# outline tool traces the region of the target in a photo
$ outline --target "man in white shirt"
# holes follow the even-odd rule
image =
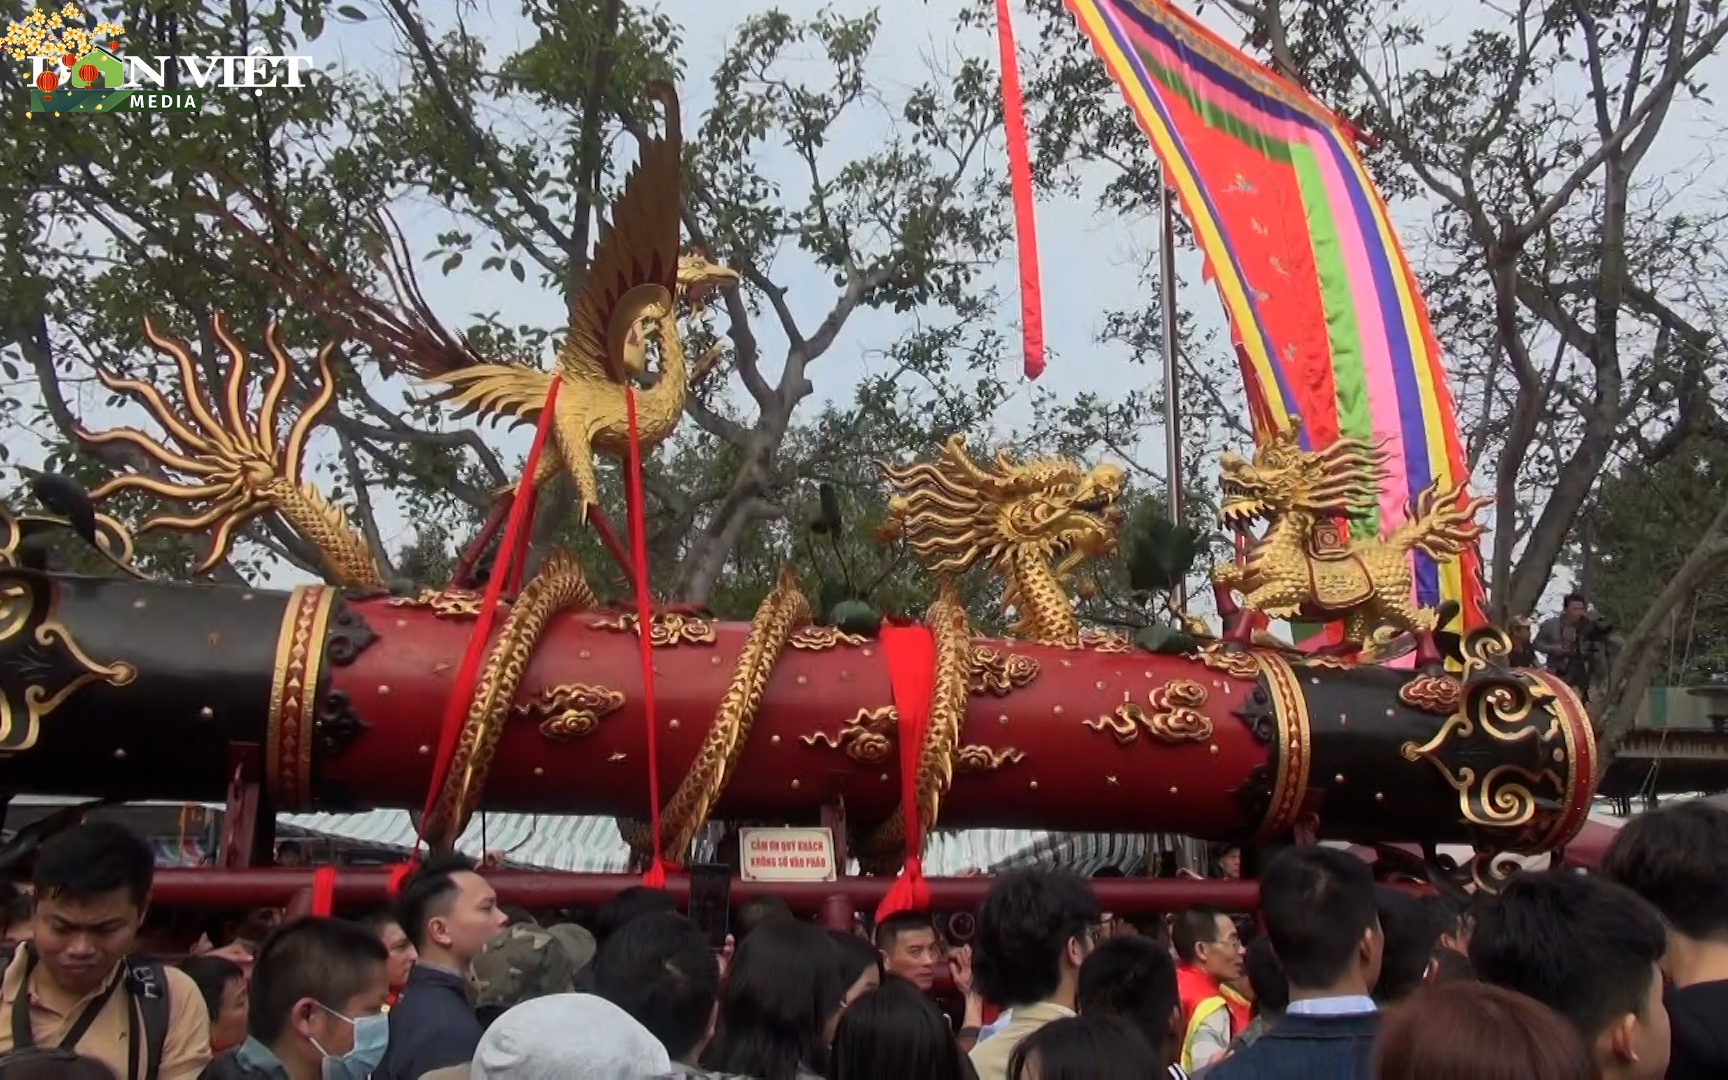
[[[1095,944],[1102,913],[1087,881],[1068,872],[1025,870],[999,876],[978,908],[972,945],[974,978],[980,994],[1012,1015],[1008,1022],[987,1037],[982,1036],[969,1055],[980,1080],[1005,1080],[1009,1061],[1018,1043],[1049,1022],[1074,1015],[1079,968]]]

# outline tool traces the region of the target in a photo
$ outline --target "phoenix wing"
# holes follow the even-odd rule
[[[655,83],[648,87],[648,96],[661,103],[666,112],[664,136],[643,138],[637,160],[612,208],[610,221],[601,223],[595,257],[586,278],[571,305],[568,336],[558,354],[559,373],[567,378],[601,378],[621,384],[634,373],[625,353],[626,346],[640,346],[632,338],[637,321],[656,303],[670,307],[676,286],[680,238],[682,147],[679,102],[671,84]]]
[[[506,416],[512,417],[512,426],[537,422],[545,401],[553,374],[542,370],[506,364],[472,364],[426,381],[446,387],[434,399],[454,406],[453,418],[460,419],[479,413],[485,415],[494,423]]]

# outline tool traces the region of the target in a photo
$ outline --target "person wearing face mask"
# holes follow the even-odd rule
[[[389,993],[388,952],[375,934],[357,925],[337,919],[303,918],[281,927],[263,944],[252,975],[246,1039],[238,1048],[218,1056],[199,1080],[364,1080],[376,1070],[389,1044],[389,1025],[384,1009]]]
[[[377,1080],[419,1080],[428,1073],[471,1061],[483,1031],[469,992],[474,961],[504,930],[507,918],[497,902],[496,892],[464,856],[451,855],[429,860],[404,880],[398,900],[399,923],[418,953],[418,959],[389,1014],[390,1050],[376,1072]]]

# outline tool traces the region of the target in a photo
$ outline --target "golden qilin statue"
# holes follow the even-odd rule
[[[1272,619],[1318,622],[1343,621],[1346,641],[1361,646],[1380,627],[1427,636],[1440,626],[1436,610],[1414,606],[1410,553],[1418,550],[1439,561],[1452,561],[1482,533],[1473,518],[1491,500],[1482,497],[1460,502],[1461,487],[1443,491],[1437,483],[1420,493],[1409,508],[1406,520],[1385,537],[1350,537],[1347,522],[1373,510],[1386,455],[1363,441],[1343,439],[1320,451],[1304,451],[1298,442],[1299,426],[1294,424],[1257,449],[1251,460],[1226,452],[1221,459],[1222,524],[1243,533],[1261,521],[1268,525],[1263,536],[1251,542],[1242,561],[1215,565],[1210,578],[1221,593],[1240,592],[1243,607]],[[1244,621],[1229,636],[1241,639],[1248,630]]]
[[[1003,606],[1016,612],[1015,635],[1028,641],[1065,646],[1081,645],[1084,635],[1063,584],[1080,564],[1115,551],[1124,476],[1120,467],[1104,462],[1087,471],[1063,459],[1042,459],[1016,465],[1005,452],[996,454],[988,470],[977,465],[966,452],[964,437],[955,435],[945,443],[937,460],[898,467],[879,462],[879,469],[897,491],[887,509],[914,552],[937,574],[960,574],[980,565],[1005,578]]]
[[[599,501],[599,490],[591,454],[596,449],[621,458],[628,450],[627,384],[646,372],[650,343],[657,346],[661,367],[654,385],[636,396],[638,441],[644,452],[666,438],[682,419],[691,378],[677,324],[678,299],[698,300],[702,286],[738,281],[738,274],[699,255],[680,256],[682,147],[678,99],[671,85],[659,83],[649,93],[666,108],[665,135],[642,141],[637,162],[613,207],[612,221],[603,222],[592,266],[571,306],[571,320],[552,372],[505,364],[467,363],[450,370],[422,370],[417,373],[446,387],[440,397],[458,407],[457,417],[478,413],[535,424],[553,379],[561,381],[550,443],[531,482],[538,487],[564,468],[575,480],[585,516]],[[717,353],[711,352],[698,364],[697,380]]]

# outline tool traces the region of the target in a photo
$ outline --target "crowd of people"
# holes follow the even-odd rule
[[[170,966],[137,954],[153,871],[149,847],[118,824],[84,823],[42,845],[26,925],[10,925],[0,984],[0,1078],[7,1080],[652,1080],[1070,1080],[1374,1078],[1378,1080],[1687,1080],[1728,1077],[1728,811],[1688,802],[1637,817],[1620,832],[1597,873],[1520,872],[1494,896],[1424,895],[1378,884],[1360,857],[1327,846],[1285,847],[1258,868],[1259,910],[1252,919],[1207,907],[1130,921],[1102,912],[1089,881],[1061,871],[1026,870],[996,876],[967,925],[908,911],[883,920],[871,936],[820,929],[771,898],[751,898],[733,915],[731,941],[722,950],[662,892],[636,887],[617,895],[583,925],[504,908],[484,876],[460,857],[427,861],[405,880],[393,908],[359,920],[307,917],[283,922],[244,947],[208,951]]]

